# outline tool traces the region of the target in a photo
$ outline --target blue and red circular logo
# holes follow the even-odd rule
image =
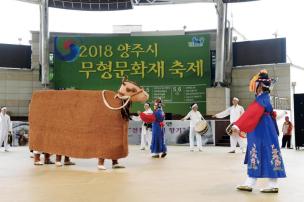
[[[54,40],[54,47],[55,57],[58,59],[63,60],[61,61],[71,62],[75,61],[78,57],[80,52],[80,48],[79,45],[76,44],[76,40],[74,39],[65,39],[63,43],[63,50],[60,46],[59,48],[60,45],[58,37],[55,37]]]

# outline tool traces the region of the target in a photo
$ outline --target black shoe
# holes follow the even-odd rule
[[[231,151],[227,153],[235,153],[235,150]]]
[[[47,165],[55,164],[56,163],[50,160],[48,160],[43,163]]]
[[[243,191],[252,192],[252,187],[247,186],[243,185],[238,186],[237,187],[236,186],[237,190]]]
[[[153,155],[152,158],[159,158],[159,155]]]
[[[112,168],[115,169],[121,169],[126,167],[124,166],[119,164],[116,164],[112,165]]]
[[[67,166],[76,165],[75,163],[70,161],[67,161],[63,163],[65,164],[63,165]]]
[[[163,158],[168,154],[166,152],[161,154],[161,158]]]
[[[264,193],[278,193],[279,191],[279,189],[277,188],[265,188],[267,189],[263,189],[259,192]]]

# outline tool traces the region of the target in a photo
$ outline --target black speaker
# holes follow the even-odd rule
[[[304,147],[304,94],[294,94],[294,109],[295,127],[295,139],[296,149],[299,149],[299,147]]]
[[[172,113],[165,113],[165,120],[172,120]]]

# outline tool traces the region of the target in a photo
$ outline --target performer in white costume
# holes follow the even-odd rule
[[[203,119],[203,117],[199,111],[198,112],[198,107],[197,103],[193,103],[191,106],[191,108],[192,110],[183,118],[180,120],[185,120],[190,119],[190,131],[189,135],[190,151],[194,151],[194,135],[196,138],[196,140],[198,151],[202,151],[202,136],[195,131],[195,126],[197,123],[198,122]]]
[[[4,141],[4,151],[8,152],[9,151],[8,138],[8,134],[11,133],[12,133],[12,125],[10,120],[10,116],[6,114],[7,110],[6,106],[1,108],[0,119],[0,148],[2,145]]]
[[[244,112],[244,108],[240,105],[237,103],[239,103],[239,99],[235,97],[234,97],[232,101],[232,106],[226,109],[226,110],[215,115],[212,117],[218,118],[222,118],[226,117],[230,115],[230,123],[233,123],[239,119],[240,117]],[[234,134],[230,135],[230,139],[231,151],[228,153],[235,153],[237,144],[238,142],[241,149],[243,153],[244,151],[245,153],[245,149],[243,141],[239,134]]]
[[[151,145],[152,133],[152,123],[147,123],[143,122],[142,126],[141,137],[141,144],[140,149],[142,150],[149,149]],[[145,111],[142,113],[149,114],[153,114],[153,112],[150,107],[150,105],[149,103],[145,103],[144,106]],[[133,115],[132,120],[137,121],[142,121],[139,116],[134,116]]]

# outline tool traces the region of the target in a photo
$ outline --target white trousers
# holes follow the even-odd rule
[[[276,178],[268,178],[268,184],[267,188],[276,188],[280,187],[278,185],[278,179]],[[255,185],[257,181],[257,178],[254,178],[247,176],[247,178],[244,184],[245,185],[253,188]]]
[[[230,135],[230,143],[232,152],[234,150],[236,150],[237,143],[239,143],[240,149],[242,150],[244,149],[244,145],[243,140],[239,135],[234,134]]]
[[[0,146],[1,148],[4,141],[4,146],[5,150],[8,150],[9,149],[8,138],[8,132],[6,133],[2,133],[1,137],[0,138]]]
[[[141,144],[140,148],[143,149],[145,149],[143,148],[149,149],[151,145],[152,135],[151,127],[150,129],[145,128],[147,127],[146,126],[142,126],[141,137]]]
[[[202,148],[202,139],[201,135],[198,134],[194,129],[194,127],[190,127],[189,141],[190,145],[190,150],[193,150],[194,148],[194,135],[196,138],[197,147],[200,151]]]

